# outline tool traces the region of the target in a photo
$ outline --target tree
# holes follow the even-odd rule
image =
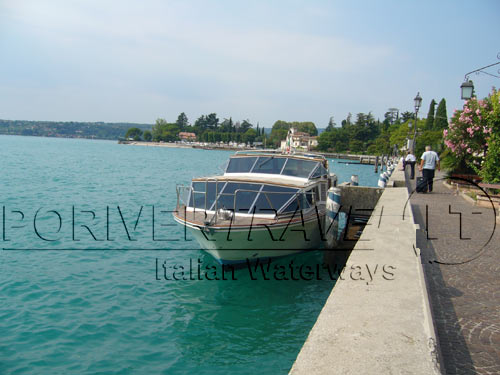
[[[318,135],[318,131],[314,123],[309,121],[310,122],[295,122],[291,124],[296,124],[299,131],[302,131],[309,134],[311,136],[316,136]]]
[[[439,102],[439,104],[436,113],[436,117],[434,121],[434,125],[433,129],[436,130],[442,130],[447,128],[448,124],[448,120],[446,106],[446,102],[444,98]]]
[[[349,111],[347,118],[344,120],[342,120],[341,125],[343,128],[351,125],[352,114]]]
[[[204,131],[207,127],[207,120],[205,116],[203,115],[201,115],[195,122],[194,124],[195,132],[200,133]]]
[[[332,115],[329,120],[328,125],[325,131],[331,131],[336,127],[336,123],[334,122],[334,118]]]
[[[215,129],[218,127],[219,121],[215,113],[212,113],[206,116],[206,123],[207,127],[211,129]]]
[[[155,123],[155,124],[152,129],[152,136],[153,140],[157,142],[162,140],[162,135],[164,130],[166,130],[167,123],[164,119],[160,118],[158,118]]]
[[[429,107],[429,111],[427,117],[425,127],[426,130],[430,130],[434,129],[435,113],[435,109],[436,103],[434,99],[432,99]]]
[[[406,111],[401,114],[401,120],[402,122],[406,122],[410,120],[410,119],[414,119],[414,113],[407,111]]]
[[[243,120],[241,123],[239,128],[238,131],[244,133],[249,129],[253,127],[249,120]]]
[[[143,134],[143,137],[145,141],[150,142],[152,139],[152,135],[151,131],[147,130],[145,130]]]
[[[254,141],[257,135],[255,130],[253,128],[249,128],[242,136],[242,140],[244,143],[248,143],[253,144]]]
[[[321,133],[319,137],[318,138],[318,149],[322,151],[327,151],[332,150],[335,144],[336,139],[336,135],[334,131],[326,131],[322,133]]]
[[[485,182],[490,183],[500,183],[500,133],[496,133],[491,136],[489,140],[488,151],[483,164],[481,170],[479,174],[483,178]]]
[[[433,150],[439,153],[442,151],[443,136],[442,131],[437,130],[423,130],[417,138],[416,143],[415,155],[419,157],[424,153],[426,145],[430,145]]]
[[[354,139],[349,142],[349,149],[351,152],[358,153],[362,151],[363,149],[363,142],[362,142],[358,140]]]
[[[384,122],[385,120],[387,124],[390,125],[394,124],[399,118],[399,110],[396,108],[389,108],[387,112],[384,115]]]
[[[156,122],[152,129],[152,137],[154,141],[159,141],[172,142],[178,139],[177,135],[178,135],[180,129],[176,123],[167,123],[164,119],[158,118]]]
[[[177,126],[182,130],[189,125],[188,119],[185,113],[183,111],[178,117],[176,121]]]
[[[141,140],[142,132],[142,130],[136,127],[133,127],[128,129],[125,135],[125,138],[129,139],[130,138],[135,139],[133,140],[137,141]]]

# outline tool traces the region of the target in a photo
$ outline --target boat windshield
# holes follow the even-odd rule
[[[250,214],[254,213],[263,214],[292,213],[299,209],[305,209],[311,207],[313,201],[303,192],[299,192],[299,188],[293,188],[268,184],[244,183],[225,181],[218,182],[214,181],[193,181],[192,187],[187,206],[192,208],[213,211],[222,208],[235,211],[237,213],[245,213]]]
[[[318,177],[326,173],[326,169],[317,161],[286,157],[268,156],[263,156],[255,157],[235,157],[231,158],[225,173],[258,173],[284,175],[305,178],[309,178],[314,170],[314,177]]]

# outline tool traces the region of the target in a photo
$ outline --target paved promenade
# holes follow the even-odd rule
[[[341,277],[337,281],[291,370],[291,375],[374,374],[441,374],[438,362],[436,340],[420,256],[415,247],[416,228],[408,201],[408,193],[404,185],[404,174],[396,171],[393,175],[402,186],[385,189],[376,205],[371,217],[348,259]]]
[[[476,207],[443,185],[443,173],[437,173],[434,185],[434,191],[430,194],[412,194],[410,199],[415,221],[419,224],[421,229],[417,231],[417,245],[420,249],[436,328],[441,355],[442,368],[448,374],[500,374],[500,223],[493,234],[495,223],[492,209]],[[416,181],[406,178],[406,182],[410,192],[414,191]]]

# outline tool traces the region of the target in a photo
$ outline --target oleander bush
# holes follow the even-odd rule
[[[455,111],[449,123],[448,128],[443,130],[444,143],[447,148],[444,160],[444,165],[458,173],[474,172],[478,174],[488,183],[500,182],[500,93],[494,87],[489,96],[481,100],[474,97],[465,102],[463,109]]]

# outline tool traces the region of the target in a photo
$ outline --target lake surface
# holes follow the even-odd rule
[[[0,264],[0,374],[222,374],[287,374],[334,284],[326,270],[320,269],[312,280],[282,281],[251,275],[248,269],[235,270],[235,280],[197,280],[165,280],[162,265],[171,270],[200,264],[203,277],[205,267],[215,267],[214,259],[197,249],[197,244],[184,237],[183,228],[175,224],[168,210],[174,210],[176,201],[175,184],[188,184],[192,177],[217,173],[232,152],[119,145],[115,142],[70,139],[0,136],[0,197],[2,208]],[[359,174],[360,185],[376,186],[378,176],[370,166],[339,164],[335,162],[329,166],[339,177],[339,182],[349,181],[351,174]],[[276,263],[285,267],[322,264],[322,253],[317,251],[281,259]]]

